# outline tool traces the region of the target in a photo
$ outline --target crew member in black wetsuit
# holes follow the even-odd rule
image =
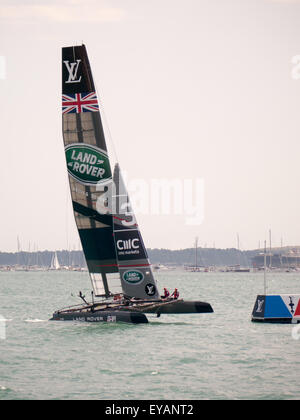
[[[167,299],[170,295],[169,291],[167,290],[169,289],[164,288],[164,296],[163,294],[162,299]]]
[[[175,289],[171,296],[175,299],[178,299],[179,295],[178,289],[176,287]]]

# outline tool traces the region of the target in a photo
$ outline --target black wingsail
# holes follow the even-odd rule
[[[155,299],[159,298],[157,287],[140,231],[131,210],[128,218],[129,198],[123,182],[118,164],[116,163],[112,172],[96,93],[85,45],[63,48],[62,55],[62,93],[63,133],[67,166],[69,177],[71,194],[75,218],[93,287],[96,296],[111,296],[110,283],[108,279],[108,273],[118,273],[118,280],[124,294],[128,297],[136,297],[142,299]],[[124,208],[124,199],[127,204]]]
[[[62,105],[63,135],[72,201],[75,219],[95,294],[109,296],[110,292],[106,274],[118,272],[113,234],[112,214],[100,214],[97,210],[97,204],[105,192],[105,187],[98,188],[112,181],[112,175],[98,102],[86,49],[84,45],[80,46],[62,48]]]

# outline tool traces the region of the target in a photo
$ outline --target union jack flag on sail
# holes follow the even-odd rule
[[[67,94],[62,94],[62,114],[70,113],[93,112],[99,111],[99,107],[96,92],[91,92],[89,93],[80,93],[65,95]]]

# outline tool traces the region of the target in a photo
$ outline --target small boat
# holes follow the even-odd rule
[[[133,212],[118,162],[114,160],[109,151],[102,123],[101,113],[85,45],[62,48],[62,110],[64,146],[74,215],[93,288],[90,303],[80,291],[79,296],[83,300],[83,304],[55,311],[51,320],[62,321],[147,323],[146,313],[157,314],[209,313],[214,311],[209,303],[198,301],[187,301],[170,297],[163,299],[160,295],[140,230]]]
[[[278,323],[282,323],[295,324],[300,323],[300,294],[292,294],[270,295],[266,293],[267,289],[266,268],[266,244],[265,242],[264,263],[264,294],[257,296],[252,313],[251,322]]]
[[[236,272],[234,273],[241,272],[250,272],[250,268],[242,267],[238,264],[237,265],[229,266],[228,266],[225,271],[228,272]]]
[[[256,299],[252,314],[252,322],[278,323],[282,323],[295,324],[300,323],[300,294],[294,295],[289,294],[273,295],[267,295],[258,295]]]
[[[51,262],[49,269],[50,270],[58,270],[60,269],[60,265],[58,259],[57,252],[55,251],[52,257]]]

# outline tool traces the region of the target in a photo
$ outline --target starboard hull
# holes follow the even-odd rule
[[[171,301],[160,303],[155,304],[143,310],[144,313],[168,314],[180,314],[201,313],[212,313],[213,310],[210,304],[205,302],[197,301],[172,300]]]

